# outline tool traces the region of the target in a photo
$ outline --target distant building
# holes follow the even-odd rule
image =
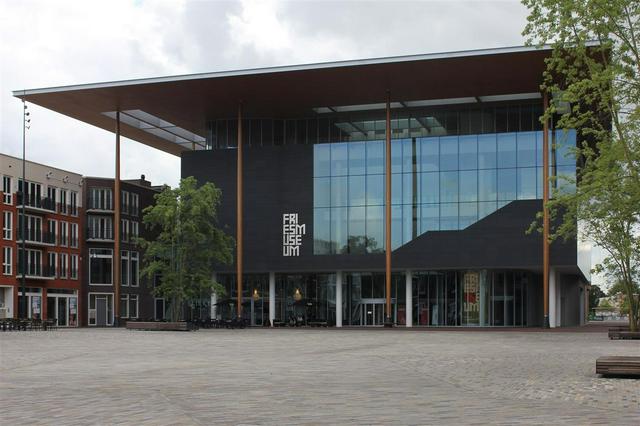
[[[85,233],[86,243],[83,249],[83,255],[87,262],[83,274],[83,291],[86,295],[87,308],[83,315],[83,325],[94,326],[114,326],[114,240],[114,178],[85,177],[83,189],[83,197],[86,208],[86,226]],[[142,175],[140,179],[130,180],[122,180],[120,197],[121,209],[120,240],[121,244],[119,260],[120,264],[120,316],[123,320],[152,319],[163,319],[165,314],[165,304],[163,299],[155,299],[152,294],[152,288],[140,275],[141,262],[143,254],[135,242],[138,237],[151,238],[142,222],[143,210],[154,202],[154,195],[160,191],[161,187],[155,187]]]
[[[0,153],[0,174],[2,178],[2,197],[0,204],[2,215],[2,273],[0,277],[0,318],[23,317],[56,320],[59,326],[79,326],[79,313],[85,306],[81,297],[81,276],[83,271],[81,254],[83,242],[82,233],[83,224],[82,175],[31,161],[26,162],[26,182],[22,181],[22,159]],[[26,313],[21,291],[23,272],[26,291]],[[25,249],[25,264],[20,263],[23,241]],[[22,224],[25,220],[25,230],[23,235]]]

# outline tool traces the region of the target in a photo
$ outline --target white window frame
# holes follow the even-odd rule
[[[139,194],[135,193],[131,193],[131,205],[130,210],[131,216],[139,216]]]
[[[2,262],[3,270],[3,275],[13,275],[13,254],[12,247],[6,246],[4,247],[3,248],[3,258]]]
[[[97,316],[97,308],[92,309],[90,308],[91,304],[90,301],[92,296],[103,296],[107,297],[108,302],[108,296],[111,296],[111,315],[107,319],[107,326],[114,326],[114,318],[115,312],[114,299],[115,297],[113,292],[89,292],[87,295],[87,299],[88,325],[93,327],[97,326],[97,319],[94,314],[94,321],[93,325],[91,322],[91,310],[96,311],[95,313]],[[107,311],[110,309],[107,305]]]
[[[79,245],[78,225],[79,224],[71,222],[70,225],[69,242],[69,246],[73,248],[77,248]]]
[[[78,197],[78,192],[76,191],[71,191],[70,189],[69,194],[70,211],[69,213],[73,216],[78,216],[78,205],[77,201]]]
[[[131,265],[129,251],[121,250],[120,266],[121,270],[121,275],[125,272],[126,282],[122,281],[122,275],[120,278],[121,286],[126,287],[130,285],[131,280],[130,265]],[[126,261],[126,263],[123,268],[123,261]]]
[[[98,187],[90,188],[90,196],[91,204],[86,208],[97,210],[106,210],[108,211],[113,210],[113,198],[112,193],[113,193],[111,188]]]
[[[59,238],[59,245],[63,247],[67,247],[68,245],[68,240],[69,236],[68,229],[68,222],[64,221],[60,221],[59,224],[60,229]]]
[[[130,229],[130,225],[129,227],[130,221],[127,219],[121,219],[121,240],[125,242],[129,242]]]
[[[136,294],[129,294],[129,299],[127,305],[127,309],[129,317],[130,318],[137,319],[139,316],[139,296]],[[133,301],[134,297],[135,299],[135,315],[131,315],[131,308],[130,310],[131,305],[130,305]]]
[[[68,213],[67,200],[67,196],[68,190],[60,188],[58,192],[60,200],[60,204],[59,213],[67,215]]]
[[[68,265],[69,267],[68,258],[68,254],[66,253],[59,253],[60,264],[59,273],[59,277],[62,279],[67,279],[68,277]]]
[[[79,258],[77,254],[71,254],[70,256],[70,260],[69,277],[74,280],[78,280],[78,272]]]
[[[55,219],[47,219],[48,233],[53,233],[54,239],[54,245],[58,245],[58,221]]]
[[[98,240],[113,240],[114,235],[113,218],[109,216],[99,215],[90,215],[88,219],[89,225],[89,233],[88,238]]]
[[[3,175],[3,203],[8,205],[12,205],[13,203],[12,177],[7,175]]]
[[[137,221],[133,221],[133,219],[130,223],[131,228],[130,231],[130,238],[132,242],[135,242],[135,239],[139,237],[139,222]]]
[[[54,273],[53,277],[56,278],[58,277],[58,273],[59,269],[58,264],[58,253],[56,252],[48,252],[48,264],[50,268],[53,267]]]
[[[139,287],[140,283],[139,271],[140,267],[140,257],[138,251],[129,251],[129,266],[130,270],[129,277],[129,285],[133,287]],[[133,284],[133,278],[135,275],[135,284]],[[134,269],[134,257],[135,259],[135,272]]]
[[[3,211],[3,239],[6,240],[13,240],[13,212],[9,211]]]

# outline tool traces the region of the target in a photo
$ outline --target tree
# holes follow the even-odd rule
[[[542,90],[552,94],[555,100],[570,105],[569,110],[562,113],[555,126],[565,129],[577,129],[579,144],[576,153],[581,162],[578,172],[579,185],[575,191],[554,191],[552,200],[548,205],[552,223],[560,223],[552,231],[551,239],[572,237],[580,233],[604,249],[607,255],[603,262],[594,267],[594,272],[603,272],[621,282],[630,304],[629,325],[635,331],[639,325],[639,301],[636,293],[640,262],[640,243],[638,236],[640,217],[640,71],[640,2],[631,0],[522,0],[529,10],[528,22],[523,33],[530,44],[552,44],[552,55],[547,61]],[[545,120],[557,116],[559,103],[552,103],[544,115]],[[564,182],[574,186],[575,182]]]
[[[589,297],[589,304],[590,308],[594,308],[598,306],[599,300],[601,297],[605,297],[606,296],[604,292],[600,289],[600,287],[596,285],[592,285],[590,290]]]
[[[195,178],[189,177],[181,180],[178,188],[165,187],[162,192],[155,196],[155,204],[144,209],[143,223],[153,232],[157,232],[157,238],[148,241],[140,238],[139,242],[145,251],[142,264],[142,274],[148,277],[161,276],[159,284],[154,290],[155,295],[170,300],[170,317],[173,322],[179,320],[183,303],[214,291],[219,294],[224,294],[224,288],[213,280],[214,264],[227,264],[232,261],[233,239],[216,227],[217,219],[217,211],[221,197],[221,191],[212,183],[207,183],[199,187]]]

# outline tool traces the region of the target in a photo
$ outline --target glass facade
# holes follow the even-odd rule
[[[539,131],[392,139],[392,250],[397,248],[426,232],[464,229],[512,201],[542,198],[542,155],[543,133]],[[371,140],[314,145],[314,254],[353,254],[378,253],[384,251],[384,204],[385,182],[384,175],[385,153],[383,140]],[[576,163],[570,148],[576,146],[576,132],[558,130],[550,134],[551,158],[550,175],[575,177]]]

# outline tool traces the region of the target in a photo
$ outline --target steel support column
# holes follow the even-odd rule
[[[113,256],[114,274],[113,278],[114,296],[114,326],[119,326],[120,312],[120,290],[121,266],[120,243],[120,224],[121,216],[120,193],[120,112],[116,110],[116,121],[115,160],[115,167],[114,190],[113,198],[114,204],[114,251]]]
[[[390,101],[390,93],[387,91],[386,110],[386,131],[385,150],[386,154],[385,169],[385,255],[385,272],[386,304],[385,327],[392,327],[391,297],[391,208],[391,187],[392,183],[391,176],[391,124]]]
[[[237,146],[237,206],[236,219],[237,223],[236,232],[236,242],[237,246],[236,261],[237,304],[237,315],[240,319],[242,315],[242,303],[243,271],[243,178],[243,174],[242,133],[242,102],[238,107],[238,111]]]
[[[543,291],[544,321],[543,325],[546,329],[550,327],[549,316],[549,271],[550,267],[549,260],[549,213],[548,209],[549,193],[549,120],[545,117],[543,125],[543,242]],[[548,107],[548,95],[546,91],[543,94],[543,109],[546,114]]]

